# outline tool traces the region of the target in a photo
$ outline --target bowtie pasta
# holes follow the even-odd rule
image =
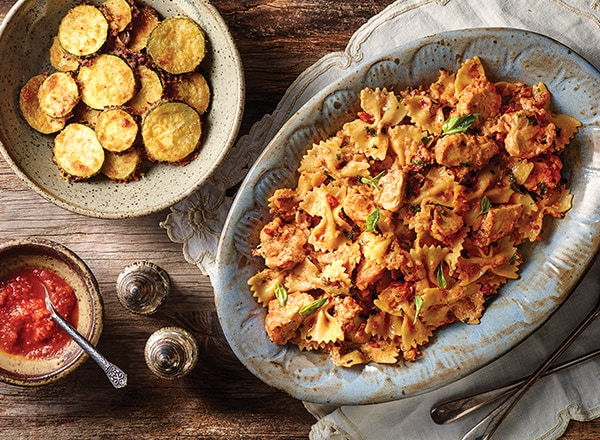
[[[248,281],[255,298],[266,308],[265,329],[274,344],[295,344],[302,350],[322,350],[328,352],[334,364],[347,367],[370,362],[395,363],[401,359],[413,362],[438,327],[457,321],[478,324],[487,298],[509,280],[516,278],[522,258],[517,246],[523,242],[540,240],[544,216],[559,218],[570,209],[572,196],[561,178],[562,163],[560,156],[580,125],[577,119],[550,111],[550,94],[543,82],[532,87],[518,82],[490,82],[478,57],[465,61],[455,74],[442,70],[435,84],[399,91],[365,88],[360,95],[361,111],[334,136],[312,146],[301,160],[297,188],[278,188],[269,200],[271,219],[262,229],[255,254],[265,259],[265,267]]]

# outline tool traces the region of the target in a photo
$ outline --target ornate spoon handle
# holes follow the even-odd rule
[[[49,310],[54,321],[103,369],[103,370],[113,386],[118,389],[127,386],[127,374],[118,367],[110,362],[88,341],[61,316],[57,313],[52,304],[46,288],[44,287],[46,291],[45,301],[47,309]]]
[[[525,394],[538,378],[542,376],[549,368],[567,349],[577,338],[600,314],[600,300],[595,308],[588,315],[577,327],[548,358],[538,368],[524,383],[521,387],[517,389],[494,410],[492,411],[476,425],[464,436],[462,440],[486,440],[490,438],[520,398]]]

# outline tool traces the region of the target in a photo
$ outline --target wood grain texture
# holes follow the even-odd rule
[[[41,388],[21,388],[0,384],[0,439],[182,439],[305,439],[314,420],[299,402],[259,381],[239,363],[225,341],[215,312],[210,281],[183,258],[181,245],[170,242],[165,231],[158,224],[166,218],[167,211],[138,219],[110,220],[88,218],[70,213],[51,204],[32,192],[11,171],[5,161],[0,161],[0,240],[31,236],[42,237],[60,242],[80,255],[95,273],[102,291],[105,308],[104,332],[98,347],[108,358],[128,372],[131,384],[123,390],[114,390],[94,363],[89,361],[65,380]],[[214,0],[214,4],[232,31],[243,60],[247,85],[247,104],[240,135],[247,133],[252,125],[274,109],[286,90],[299,74],[328,52],[343,50],[352,34],[372,16],[385,8],[392,0],[378,1]],[[153,376],[144,364],[143,347],[150,333],[166,325],[181,325],[195,333],[201,348],[201,358],[197,368],[183,380],[165,381]],[[123,267],[137,260],[149,260],[164,268],[170,275],[173,286],[171,294],[161,311],[149,317],[133,315],[121,307],[115,296],[116,279]],[[585,440],[600,439],[600,421],[585,423],[572,422],[563,438]],[[0,17],[4,17],[15,0],[0,0]]]

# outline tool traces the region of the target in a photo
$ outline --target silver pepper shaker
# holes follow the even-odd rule
[[[195,337],[188,331],[182,328],[176,327],[165,327],[153,333],[148,339],[145,346],[145,360],[148,367],[153,373],[159,377],[166,379],[173,379],[180,378],[186,375],[196,366],[199,353],[198,346]]]
[[[124,268],[117,280],[117,296],[121,304],[127,309],[134,313],[146,315],[154,313],[163,302],[168,295],[170,290],[170,280],[168,274],[161,268],[155,264],[147,261],[139,261],[131,264]]]

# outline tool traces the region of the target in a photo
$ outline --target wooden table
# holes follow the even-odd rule
[[[231,439],[306,438],[314,420],[301,403],[259,381],[238,362],[225,341],[216,316],[209,279],[184,260],[181,245],[170,242],[161,224],[169,211],[141,218],[117,220],[87,218],[62,210],[33,193],[11,171],[4,161],[0,161],[0,240],[29,236],[43,237],[62,243],[80,255],[95,273],[103,293],[105,308],[105,325],[99,348],[106,356],[129,373],[130,383],[126,389],[114,390],[94,363],[90,360],[66,379],[45,387],[21,388],[0,384],[0,439],[146,438],[159,439],[192,438]],[[232,31],[243,59],[247,84],[247,105],[240,134],[245,134],[264,114],[272,112],[285,91],[298,75],[325,54],[344,49],[351,35],[372,16],[391,4],[391,0],[303,1],[298,0],[264,1],[214,0],[215,5]],[[143,349],[146,340],[152,332],[166,325],[182,325],[197,336],[201,349],[200,363],[190,375],[181,380],[167,381],[154,377],[144,364]],[[150,317],[132,315],[121,306],[115,295],[116,280],[123,267],[137,260],[151,260],[169,272],[173,286],[171,295],[160,312]],[[564,439],[600,439],[600,420],[583,424],[572,421]],[[0,17],[4,17],[15,0],[0,0]]]

